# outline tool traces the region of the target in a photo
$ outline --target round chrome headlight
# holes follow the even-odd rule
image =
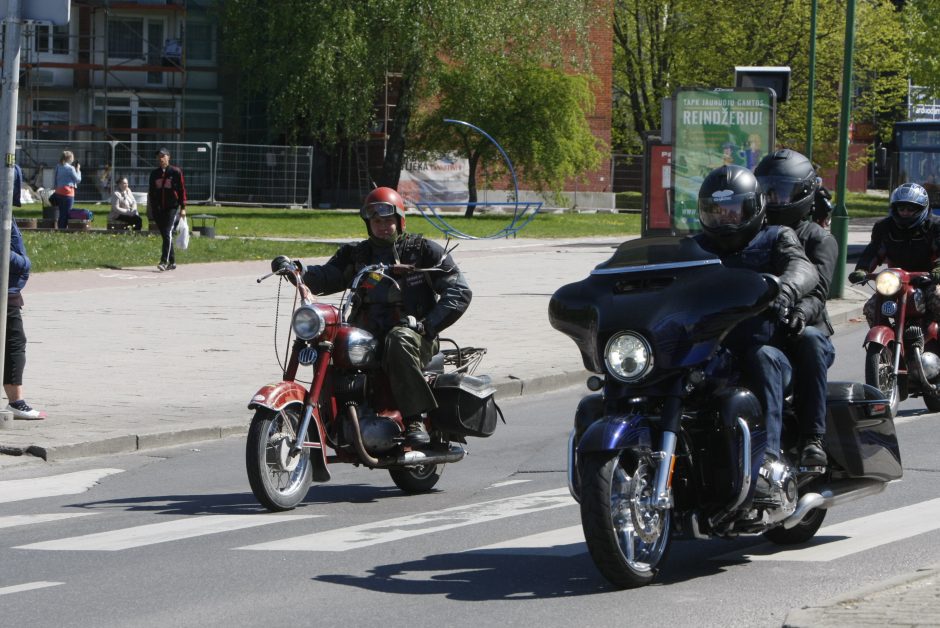
[[[886,270],[877,275],[875,284],[875,288],[878,293],[884,296],[891,296],[897,293],[901,287],[901,278],[895,271]]]
[[[649,373],[653,366],[653,358],[650,346],[646,339],[639,335],[632,332],[624,332],[614,336],[608,341],[605,351],[605,362],[608,369],[613,376],[622,381],[631,383],[639,381]]]
[[[309,340],[314,338],[321,334],[325,328],[325,322],[323,318],[317,310],[310,306],[305,305],[298,308],[294,313],[292,323],[293,330],[297,337],[303,340]]]

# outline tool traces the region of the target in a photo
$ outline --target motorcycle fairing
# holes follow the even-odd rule
[[[578,443],[577,448],[578,454],[619,450],[626,449],[642,449],[649,450],[653,447],[648,416],[638,414],[610,415],[596,421],[589,426]]]

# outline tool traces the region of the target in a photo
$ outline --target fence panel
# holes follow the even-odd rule
[[[110,198],[111,188],[111,165],[113,161],[113,142],[105,141],[76,141],[68,142],[53,140],[34,140],[24,139],[17,141],[15,157],[23,172],[24,180],[34,188],[53,189],[55,168],[63,151],[68,150],[74,154],[76,163],[81,166],[82,180],[76,190],[76,201],[82,203],[106,201]]]
[[[314,150],[312,146],[249,145],[242,144],[218,143],[216,147],[215,184],[214,201],[223,204],[270,205],[311,207],[311,183]]]
[[[612,154],[612,166],[613,192],[641,192],[643,188],[642,178],[643,176],[643,155]]]
[[[147,192],[150,172],[159,165],[156,154],[160,148],[166,148],[171,154],[170,164],[180,168],[184,175],[188,202],[197,203],[206,203],[212,200],[212,144],[208,142],[174,142],[138,141],[136,142],[115,142],[113,169],[114,181],[121,177],[127,177],[131,190],[138,194]]]

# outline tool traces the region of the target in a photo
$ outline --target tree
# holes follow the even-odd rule
[[[498,59],[484,67],[449,66],[442,74],[440,81],[440,99],[423,113],[418,129],[417,142],[426,150],[450,151],[457,145],[469,161],[468,189],[470,194],[466,215],[472,217],[477,197],[477,177],[479,165],[493,158],[501,160],[496,147],[484,136],[464,126],[443,124],[444,118],[471,121],[497,140],[511,158],[515,169],[537,190],[548,188],[559,192],[564,181],[596,167],[600,161],[597,139],[592,133],[586,118],[593,111],[594,97],[586,77],[531,63],[516,64],[504,59]]]
[[[587,59],[585,33],[596,8],[597,0],[557,0],[532,3],[525,0],[359,0],[350,3],[327,0],[227,0],[221,5],[225,42],[240,71],[240,79],[248,90],[267,96],[274,122],[289,138],[308,137],[327,144],[364,139],[375,119],[374,105],[389,72],[400,74],[397,105],[389,127],[381,184],[397,186],[411,122],[417,103],[434,98],[441,73],[453,63],[470,68],[494,56],[561,65],[562,36],[582,44]]]

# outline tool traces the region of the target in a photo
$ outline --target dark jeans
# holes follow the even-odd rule
[[[774,346],[764,345],[752,347],[741,356],[749,384],[761,404],[765,419],[767,438],[765,452],[779,460],[781,448],[782,414],[785,391],[791,380],[793,370],[789,361],[784,352]]]
[[[431,341],[406,327],[398,326],[388,332],[385,339],[382,366],[388,377],[399,410],[404,419],[437,408],[436,400],[423,374],[423,368],[437,352],[440,343],[435,339]]]
[[[58,229],[68,229],[69,213],[73,206],[74,202],[74,197],[55,194],[58,213]]]
[[[136,231],[141,231],[142,227],[143,221],[142,217],[138,215],[121,215],[116,218],[114,222],[119,222],[128,224],[132,225],[133,229]]]
[[[801,335],[787,340],[786,352],[793,366],[793,383],[794,403],[799,421],[801,435],[826,434],[826,393],[828,377],[827,370],[834,363],[835,353],[832,343],[824,333],[815,327],[807,327]]]
[[[4,362],[3,385],[22,385],[26,359],[26,338],[21,313],[22,308],[18,306],[8,306],[7,313],[6,342]]]
[[[172,210],[154,210],[153,215],[161,234],[162,240],[162,246],[160,264],[175,264],[175,256],[173,242],[173,232],[179,213],[177,208]]]

